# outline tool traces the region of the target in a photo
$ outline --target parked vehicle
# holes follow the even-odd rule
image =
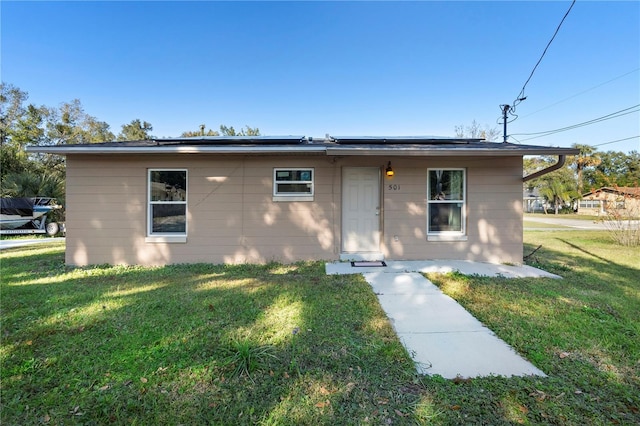
[[[62,208],[53,198],[47,197],[24,197],[20,198],[0,198],[0,234],[34,234],[45,233],[51,236],[56,235],[60,230],[60,225],[55,222],[47,222],[47,215],[53,211]]]

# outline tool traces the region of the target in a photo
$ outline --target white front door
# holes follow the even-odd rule
[[[380,249],[380,169],[373,167],[344,167],[342,177],[342,253],[379,253]]]

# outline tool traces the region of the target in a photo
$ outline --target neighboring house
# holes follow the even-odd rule
[[[541,196],[537,187],[533,188],[523,190],[523,211],[526,213],[534,213],[545,212],[545,208],[548,207],[545,199]]]
[[[636,217],[640,216],[640,187],[603,187],[582,195],[582,199],[579,202],[579,206],[578,213],[588,215],[603,215],[615,213],[619,213],[625,217]]]
[[[303,260],[394,259],[465,259],[475,261],[521,263],[523,254],[522,183],[534,175],[522,178],[522,155],[558,155],[560,166],[565,156],[579,153],[574,149],[485,142],[479,139],[416,137],[328,137],[321,139],[290,137],[205,137],[91,144],[29,147],[27,151],[66,155],[67,181],[66,263],[70,265],[109,264],[235,263],[292,262]],[[535,174],[546,174],[552,167]]]

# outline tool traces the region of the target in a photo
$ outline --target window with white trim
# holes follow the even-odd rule
[[[585,208],[600,209],[601,205],[601,200],[591,200],[587,199],[585,200],[580,200],[579,203],[579,208]]]
[[[465,227],[466,219],[466,169],[428,169],[427,198],[427,234],[433,236],[464,236],[466,231]]]
[[[314,168],[274,168],[273,197],[274,201],[312,201],[314,194]]]
[[[187,170],[183,169],[148,169],[148,236],[186,236],[187,190]]]

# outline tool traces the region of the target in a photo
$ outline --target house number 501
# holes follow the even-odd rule
[[[399,191],[400,189],[400,185],[396,184],[389,184],[388,186],[388,190],[391,191]]]

